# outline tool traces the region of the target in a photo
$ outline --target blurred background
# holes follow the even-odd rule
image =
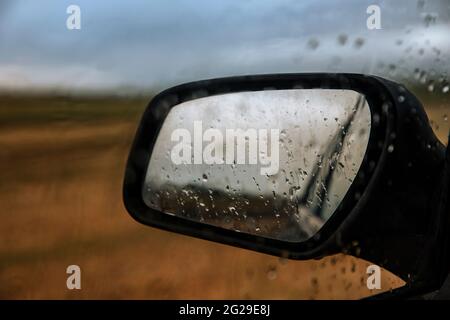
[[[369,291],[366,286],[366,267],[370,262],[342,255],[311,261],[290,261],[145,227],[132,220],[123,207],[121,189],[126,158],[141,114],[153,95],[164,88],[191,80],[246,74],[294,72],[354,72],[378,75],[403,83],[420,98],[429,116],[431,126],[444,144],[449,131],[450,3],[444,0],[360,1],[295,1],[291,0],[201,1],[150,1],[24,0],[1,0],[0,10],[0,298],[104,299],[147,298],[203,299],[214,298],[284,298],[288,299],[359,298],[401,286],[403,281],[387,271],[382,273],[382,290]],[[66,289],[66,267],[73,264],[80,265],[82,272],[82,290]],[[71,30],[66,27],[67,6],[79,5],[81,12],[81,30]],[[370,15],[365,11],[372,3],[381,8],[381,30],[368,30],[366,21]]]

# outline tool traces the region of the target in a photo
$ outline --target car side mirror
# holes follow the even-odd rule
[[[293,259],[310,259],[340,252],[356,255],[384,267],[402,277],[408,283],[402,292],[418,292],[440,285],[448,273],[449,261],[444,249],[448,243],[448,208],[446,204],[448,177],[444,147],[433,134],[421,103],[403,86],[378,77],[353,74],[276,74],[236,77],[201,81],[181,85],[162,92],[153,99],[144,114],[129,156],[123,189],[125,206],[133,218],[147,225],[192,236]],[[430,278],[429,267],[439,271]],[[418,256],[425,260],[417,261]]]

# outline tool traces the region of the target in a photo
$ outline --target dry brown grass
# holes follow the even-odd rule
[[[80,298],[84,299],[103,298],[107,299],[140,298],[209,299],[220,298],[316,299],[327,298],[354,299],[373,294],[366,287],[366,267],[369,263],[352,257],[340,255],[312,261],[285,261],[274,257],[145,227],[132,220],[123,207],[121,193],[123,172],[128,150],[138,120],[137,113],[122,119],[99,119],[95,121],[62,122],[58,121],[37,124],[21,123],[0,128],[0,298],[51,299]],[[82,269],[82,290],[69,291],[66,287],[66,266],[77,263]],[[403,281],[386,271],[382,272],[382,289],[386,290],[402,285]],[[142,110],[146,101],[141,101],[138,109]],[[441,132],[445,132],[445,124],[441,124]],[[78,103],[68,99],[65,104]],[[443,118],[440,112],[435,118]],[[442,139],[447,133],[440,133]]]

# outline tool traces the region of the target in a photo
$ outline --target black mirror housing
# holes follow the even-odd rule
[[[174,87],[159,94],[151,101],[143,116],[131,150],[126,169],[123,191],[124,203],[131,216],[141,223],[166,230],[292,259],[312,259],[339,252],[346,252],[373,262],[399,275],[418,291],[436,286],[447,275],[449,263],[447,253],[437,247],[447,248],[448,239],[449,211],[446,205],[448,178],[445,173],[445,148],[437,139],[428,123],[428,119],[419,101],[403,86],[378,77],[355,74],[319,74],[280,74],[245,76],[199,81]],[[372,124],[367,151],[362,164],[349,190],[337,210],[314,237],[303,242],[293,243],[242,233],[183,219],[149,208],[142,199],[143,180],[157,136],[166,117],[172,107],[180,103],[207,96],[244,91],[259,91],[268,89],[275,90],[298,88],[345,89],[357,91],[365,96],[370,106]],[[442,273],[431,279],[427,278],[427,270],[432,267],[441,269]],[[437,246],[443,242],[446,246]]]

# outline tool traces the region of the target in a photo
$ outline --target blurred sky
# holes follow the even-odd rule
[[[398,79],[422,78],[420,71],[425,70],[428,78],[448,77],[450,56],[450,1],[442,0],[348,1],[286,0],[274,1],[264,0],[194,1],[190,0],[170,1],[156,0],[100,1],[78,0],[0,0],[0,89],[65,89],[137,90],[163,87],[191,80],[240,74],[319,71],[372,73]],[[368,30],[366,26],[367,8],[371,4],[378,4],[381,8],[382,30]],[[81,30],[66,29],[67,8],[71,3],[81,7]]]

